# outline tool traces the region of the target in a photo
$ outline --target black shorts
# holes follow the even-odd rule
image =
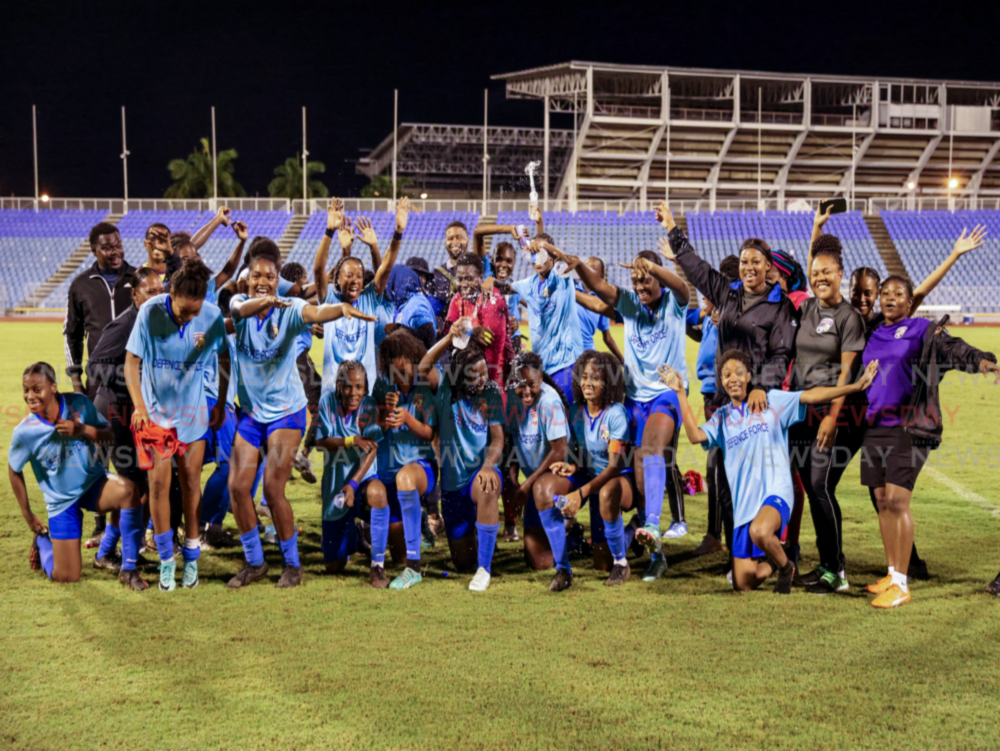
[[[868,427],[861,450],[861,466],[860,473],[862,485],[874,488],[884,487],[888,484],[893,484],[912,491],[915,485],[916,480],[932,449],[928,446],[914,445],[913,438],[901,425],[893,427]]]

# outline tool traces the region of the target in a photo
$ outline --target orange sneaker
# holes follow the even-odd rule
[[[874,583],[867,586],[866,591],[872,594],[880,595],[887,591],[892,585],[892,579],[891,575],[886,575],[886,576]]]
[[[910,601],[910,596],[909,592],[903,592],[901,588],[897,585],[892,585],[871,603],[873,607],[887,609],[897,607]]]

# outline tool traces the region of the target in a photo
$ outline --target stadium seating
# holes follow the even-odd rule
[[[0,274],[7,305],[11,307],[18,305],[39,284],[45,281],[80,244],[87,236],[91,227],[105,218],[105,211],[83,210],[63,210],[1,209],[0,214]]]
[[[1000,313],[1000,280],[997,276],[997,257],[1000,250],[1000,210],[960,210],[953,213],[944,210],[916,212],[883,211],[881,217],[914,283],[920,283],[951,251],[955,241],[965,229],[969,231],[977,224],[985,224],[989,232],[984,247],[963,256],[950,271],[944,282],[929,295],[926,302],[933,305],[962,305],[962,312]]]

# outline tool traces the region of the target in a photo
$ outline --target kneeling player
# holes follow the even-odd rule
[[[105,512],[120,508],[120,528],[122,532],[122,560],[120,581],[136,591],[146,590],[149,586],[136,571],[138,548],[143,529],[141,508],[135,496],[133,483],[126,478],[107,473],[95,453],[95,442],[112,443],[113,435],[108,423],[85,395],[75,393],[59,394],[52,365],[37,361],[23,373],[23,397],[30,413],[13,431],[8,457],[10,482],[23,516],[36,537],[32,547],[31,568],[42,568],[54,582],[79,582],[82,566],[80,547],[84,511]],[[48,533],[40,518],[30,508],[23,470],[29,462],[44,496],[48,518]]]
[[[682,410],[684,428],[690,441],[701,444],[707,450],[714,447],[721,448],[734,502],[733,586],[738,592],[758,588],[775,570],[779,575],[773,591],[780,594],[790,594],[795,567],[782,548],[780,537],[787,525],[791,511],[792,488],[787,436],[790,427],[805,418],[805,405],[824,403],[865,389],[872,381],[877,370],[877,360],[871,363],[857,383],[835,387],[819,387],[799,392],[772,390],[767,391],[768,408],[762,413],[753,413],[746,402],[752,374],[752,362],[749,355],[739,350],[728,350],[720,359],[721,384],[732,401],[719,409],[708,422],[699,427],[689,404],[680,374],[666,365],[659,369],[661,379],[677,394]]]

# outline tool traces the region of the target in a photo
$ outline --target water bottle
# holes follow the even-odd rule
[[[559,277],[564,278],[568,278],[572,273],[567,262],[559,260],[553,266],[554,273]]]
[[[565,510],[569,502],[569,500],[566,496],[562,495],[556,495],[553,500],[556,508],[561,511]]]
[[[343,509],[346,503],[346,495],[343,493],[339,493],[334,497],[333,502],[334,507],[338,509]]]
[[[462,327],[462,333],[453,338],[453,344],[456,349],[464,350],[469,344],[473,328],[471,322],[472,321],[466,321]]]
[[[528,237],[527,230],[525,225],[521,224],[516,226],[516,230],[518,234],[518,240],[520,245],[525,251],[530,243]]]

